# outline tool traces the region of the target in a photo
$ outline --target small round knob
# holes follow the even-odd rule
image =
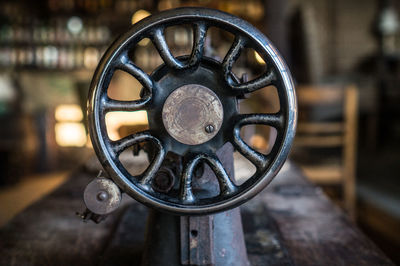
[[[84,192],[84,201],[87,208],[92,212],[99,215],[103,215],[108,214],[117,209],[120,204],[121,200],[121,193],[117,185],[111,180],[107,178],[99,177],[101,178],[96,178],[87,185]]]
[[[103,191],[100,191],[97,195],[97,199],[100,201],[104,201],[108,199],[108,195],[107,192]]]

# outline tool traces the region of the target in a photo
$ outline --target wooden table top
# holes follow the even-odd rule
[[[268,188],[253,199],[241,207],[242,218],[248,256],[252,265],[394,265],[350,220],[347,216],[328,199],[321,190],[305,180],[297,167],[288,162]],[[97,224],[90,222],[85,223],[75,215],[75,211],[83,211],[84,207],[82,198],[84,186],[96,175],[81,169],[73,173],[69,180],[55,191],[18,214],[12,221],[0,230],[0,265],[139,265],[144,238],[144,231],[147,212],[147,208],[126,196],[123,200],[123,206],[107,218],[103,223]]]

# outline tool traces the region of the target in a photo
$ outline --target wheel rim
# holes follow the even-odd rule
[[[248,23],[234,16],[215,10],[199,8],[181,8],[163,12],[145,19],[136,24],[125,34],[116,40],[103,57],[94,75],[89,94],[88,113],[90,133],[94,148],[101,163],[112,178],[123,191],[144,204],[176,214],[206,214],[228,209],[239,205],[257,194],[272,180],[282,166],[288,155],[295,132],[297,113],[293,82],[285,63],[265,36]],[[108,138],[105,123],[105,113],[112,111],[128,111],[143,110],[152,106],[155,91],[159,89],[154,75],[149,75],[135,65],[128,57],[128,51],[143,38],[149,37],[165,62],[164,69],[192,73],[207,64],[215,64],[203,56],[205,35],[209,26],[215,26],[235,34],[235,40],[220,66],[221,74],[233,95],[250,93],[270,85],[277,86],[280,104],[280,111],[273,114],[240,114],[234,111],[229,118],[229,123],[223,131],[231,131],[231,144],[257,167],[256,173],[240,186],[234,185],[212,148],[212,144],[200,145],[196,148],[186,149],[191,151],[180,178],[180,192],[178,197],[171,197],[153,190],[150,185],[152,179],[160,167],[170,147],[158,137],[154,130],[137,133],[114,142]],[[118,156],[124,149],[144,141],[150,141],[158,151],[149,166],[142,175],[132,177],[119,161]],[[271,65],[267,72],[258,78],[245,83],[239,83],[232,73],[232,67],[244,47],[252,48],[260,54],[266,62]],[[140,100],[132,101],[119,101],[108,98],[107,89],[113,73],[117,69],[127,72],[137,79],[143,86],[143,93]],[[173,58],[162,33],[166,27],[181,24],[193,24],[194,44],[190,57]],[[240,128],[251,124],[262,124],[271,126],[277,129],[278,135],[270,154],[264,155],[249,147],[240,137]],[[191,190],[191,183],[194,169],[199,162],[206,162],[216,174],[220,189],[220,196],[206,199],[196,199]]]

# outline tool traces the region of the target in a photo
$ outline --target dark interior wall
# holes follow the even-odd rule
[[[288,28],[289,56],[290,61],[294,61],[293,64],[298,64],[298,68],[307,68],[307,78],[301,82],[319,82],[327,76],[347,74],[352,71],[362,58],[373,53],[377,50],[377,44],[372,33],[372,27],[377,11],[377,0],[371,0],[288,0],[286,10],[286,24]],[[304,62],[295,62],[300,58],[304,58]],[[300,56],[295,54],[297,53],[304,53]],[[302,34],[297,34],[301,30]],[[273,2],[279,0],[270,0]],[[303,36],[300,38],[295,36]]]
[[[338,0],[335,1],[337,10],[336,21],[336,40],[335,44],[336,50],[336,59],[337,57],[336,68],[337,72],[341,73],[351,71],[356,64],[360,62],[362,58],[376,52],[378,48],[377,43],[373,35],[372,30],[375,17],[378,10],[377,0]]]

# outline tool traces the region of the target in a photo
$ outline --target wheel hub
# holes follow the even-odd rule
[[[171,93],[166,100],[164,106],[163,106],[162,117],[164,125],[168,133],[175,139],[183,144],[192,145],[196,145],[204,143],[214,137],[218,132],[221,127],[223,119],[223,108],[221,103],[216,94],[211,90],[199,84],[188,84],[180,87]]]
[[[226,134],[232,126],[230,122],[232,118],[238,113],[236,96],[232,92],[223,78],[222,70],[218,62],[204,56],[196,70],[190,71],[183,71],[173,72],[165,65],[161,66],[151,74],[152,78],[156,81],[155,85],[159,89],[153,94],[152,108],[147,111],[149,127],[153,134],[160,138],[167,150],[182,156],[192,153],[208,151],[214,152],[220,148],[229,140],[230,134]],[[186,61],[188,57],[179,57],[180,60]]]

